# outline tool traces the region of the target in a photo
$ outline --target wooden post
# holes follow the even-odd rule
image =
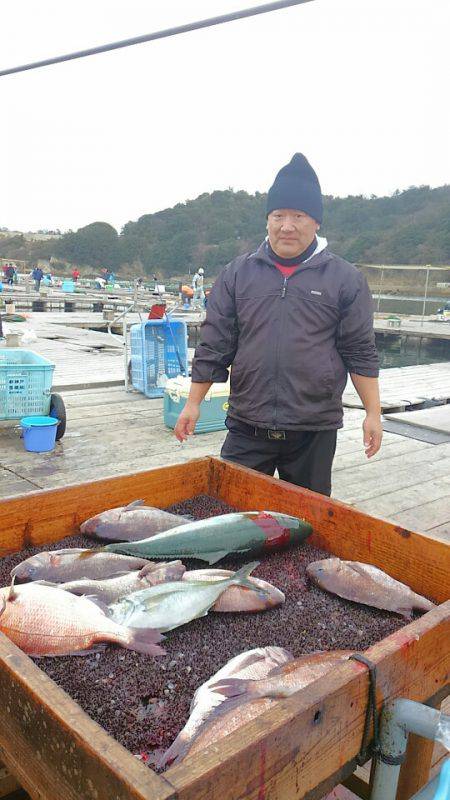
[[[396,800],[408,800],[425,785],[429,778],[435,744],[435,740],[429,740],[414,734],[410,734],[407,747],[406,758],[401,768],[396,798]],[[441,705],[430,703],[426,704],[436,708]]]

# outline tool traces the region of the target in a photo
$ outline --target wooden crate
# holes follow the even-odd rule
[[[368,694],[367,668],[355,662],[347,662],[303,691],[294,695],[229,737],[159,776],[142,764],[95,723],[79,706],[6,637],[0,634],[0,705],[3,713],[0,728],[0,756],[31,796],[43,800],[221,800],[295,800],[320,797],[353,772],[362,737]],[[199,494],[210,494],[242,510],[270,509],[306,517],[315,526],[310,542],[340,557],[371,562],[409,585],[417,592],[433,596],[441,605],[368,649],[365,654],[378,666],[378,704],[397,695],[419,701],[439,701],[448,693],[450,610],[450,548],[445,543],[367,515],[331,499],[214,458],[205,458],[178,465],[54,490],[38,492],[0,501],[0,555],[59,539],[76,532],[81,521],[102,510],[140,498],[161,508]],[[405,800],[426,778],[432,753],[425,747],[414,750],[414,763],[405,766],[401,800]]]

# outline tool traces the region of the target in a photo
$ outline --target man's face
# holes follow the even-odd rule
[[[304,212],[293,209],[278,209],[273,211],[268,215],[267,226],[270,244],[275,253],[282,258],[293,258],[302,253],[311,243],[320,226],[313,218]]]

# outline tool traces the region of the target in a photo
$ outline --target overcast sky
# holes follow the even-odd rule
[[[297,7],[84,59],[0,78],[0,133],[2,164],[0,175],[0,226],[21,230],[74,229],[100,219],[120,228],[129,220],[214,190],[227,188],[266,191],[278,170],[298,150],[305,154],[318,173],[324,193],[343,196],[350,194],[388,194],[411,185],[450,183],[448,45],[450,6],[447,0],[317,0]],[[255,5],[263,0],[3,0],[0,31],[0,69]]]

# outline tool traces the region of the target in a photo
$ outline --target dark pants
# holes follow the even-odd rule
[[[256,436],[254,427],[234,419],[228,418],[226,423],[229,430],[221,451],[220,457],[272,476],[277,468],[280,478],[289,482],[329,496],[331,492],[331,470],[336,447],[337,430],[286,432],[286,439],[274,439],[266,437],[267,432],[259,430]]]

